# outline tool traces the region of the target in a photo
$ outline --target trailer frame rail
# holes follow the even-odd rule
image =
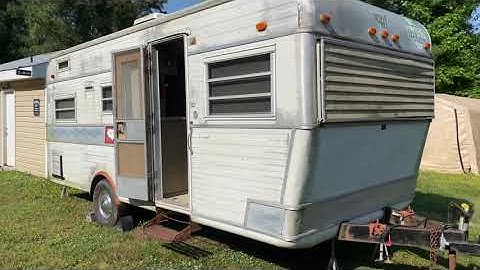
[[[469,237],[469,222],[473,215],[473,205],[465,203],[461,204],[451,203],[449,209],[448,215],[449,219],[448,223],[444,223],[418,215],[412,209],[402,210],[395,210],[390,208],[386,208],[383,220],[378,220],[365,224],[352,223],[346,222],[341,224],[336,240],[340,241],[375,244],[379,245],[379,258],[375,261],[384,262],[390,262],[387,248],[393,246],[411,247],[420,248],[427,248],[430,252],[430,259],[434,266],[437,262],[437,255],[439,250],[448,251],[449,265],[449,270],[455,270],[457,253],[461,253],[475,255],[480,255],[480,240],[476,243],[468,241]],[[332,251],[332,260],[335,260],[334,255]],[[339,269],[337,267],[329,269]]]

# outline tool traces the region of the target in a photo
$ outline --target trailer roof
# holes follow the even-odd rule
[[[391,28],[386,25],[391,23],[395,31],[403,36],[402,41],[397,44],[399,50],[424,56],[431,57],[430,52],[423,49],[424,42],[431,42],[430,38],[427,31],[424,26],[415,21],[402,16],[358,0],[296,0],[291,2],[308,2],[316,6],[320,10],[324,9],[337,10],[340,14],[343,12],[350,12],[349,16],[342,15],[344,19],[343,23],[333,22],[337,27],[333,34],[385,47],[390,47],[381,42],[371,42],[372,37],[367,35],[367,31],[362,28],[368,25],[379,25],[379,30]],[[80,50],[119,38],[181,18],[216,6],[235,1],[233,0],[207,0],[200,3],[176,12],[147,21],[116,32],[61,51],[56,57],[61,57]],[[332,31],[317,22],[307,22],[313,24],[311,26],[313,31],[330,35]],[[355,7],[344,8],[350,3],[356,3]],[[387,19],[387,14],[396,15]],[[378,10],[382,10],[377,15]],[[392,22],[388,22],[391,18]],[[405,43],[405,40],[410,40]],[[419,43],[420,38],[422,42]]]
[[[234,0],[207,0],[200,3],[176,12],[167,15],[163,17],[144,22],[122,30],[113,33],[78,45],[64,50],[60,52],[57,56],[58,57],[92,46],[114,39],[155,26],[162,24],[166,22],[192,14],[221,4],[233,1]]]

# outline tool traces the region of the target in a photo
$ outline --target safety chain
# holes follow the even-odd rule
[[[429,239],[430,243],[429,247],[430,255],[430,260],[432,264],[432,268],[434,267],[433,266],[437,265],[438,257],[438,252],[440,245],[440,240],[442,233],[442,228],[437,226],[431,226],[433,227],[429,227]]]

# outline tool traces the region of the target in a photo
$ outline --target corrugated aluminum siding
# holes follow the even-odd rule
[[[321,72],[321,119],[326,122],[388,120],[393,119],[419,119],[432,118],[434,114],[434,68],[432,59],[414,56],[364,45],[329,39],[323,39],[320,44],[321,54],[320,64]]]
[[[290,140],[290,130],[258,129],[232,129],[210,128],[194,128],[192,138],[193,151],[192,158],[192,184],[191,189],[192,195],[192,214],[240,226],[244,224],[248,200],[262,201],[274,203],[280,203],[288,159]]]

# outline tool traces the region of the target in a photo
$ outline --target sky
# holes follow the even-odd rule
[[[167,13],[171,13],[182,9],[184,8],[198,3],[202,1],[200,0],[170,0],[167,2],[166,9]]]
[[[472,16],[471,24],[473,25],[474,31],[476,33],[480,33],[480,4],[474,12]]]

